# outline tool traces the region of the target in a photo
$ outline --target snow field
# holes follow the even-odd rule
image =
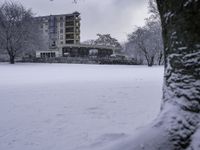
[[[67,150],[96,149],[120,139],[134,134],[137,129],[149,123],[155,118],[159,111],[162,89],[163,67],[154,67],[150,68],[143,66],[82,65],[62,64],[18,64],[14,65],[4,64],[0,64],[0,150],[20,150],[24,149],[31,150]]]

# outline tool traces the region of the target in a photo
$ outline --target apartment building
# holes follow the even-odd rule
[[[108,57],[113,54],[116,48],[114,47],[103,46],[91,45],[81,44],[80,41],[80,14],[79,12],[75,12],[71,14],[54,15],[38,17],[35,18],[39,26],[39,28],[43,36],[47,46],[47,48],[40,51],[36,51],[36,57],[39,58],[63,57],[86,57],[90,56],[90,52],[97,51],[97,56],[100,57]]]
[[[49,55],[46,57],[55,57],[53,56],[60,57],[58,56],[62,55],[62,48],[68,44],[79,44],[80,42],[80,14],[79,12],[75,12],[71,14],[52,15],[37,17],[35,19],[37,22],[39,26],[40,30],[43,34],[45,41],[48,46],[48,50],[42,51],[37,51],[36,54],[37,57],[45,57],[45,55]]]

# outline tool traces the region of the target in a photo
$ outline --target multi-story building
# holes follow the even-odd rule
[[[53,15],[48,16],[36,17],[35,19],[37,22],[41,31],[42,32],[47,45],[48,45],[48,51],[38,51],[36,54],[37,57],[48,55],[52,55],[52,57],[62,54],[61,49],[62,51],[62,47],[68,44],[79,44],[80,42],[80,14],[79,12],[75,12],[71,14]]]
[[[109,56],[113,54],[116,48],[112,47],[104,46],[90,45],[80,44],[80,14],[79,12],[75,12],[71,14],[54,15],[38,17],[35,18],[39,26],[41,32],[43,36],[46,43],[46,48],[36,52],[36,57],[40,58],[59,57],[88,57],[93,50],[97,51],[97,55],[100,57],[105,57]]]

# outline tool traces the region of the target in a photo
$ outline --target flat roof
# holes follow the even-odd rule
[[[76,47],[81,48],[82,47],[94,49],[96,48],[97,49],[108,49],[117,50],[118,48],[110,46],[100,45],[95,45],[81,44],[64,44],[66,45],[62,45],[61,48],[68,47]]]
[[[44,17],[57,16],[74,16],[74,14],[80,15],[80,13],[76,11],[70,14],[59,14],[53,15],[49,14],[51,15],[39,16],[34,17],[36,18],[44,18],[42,17],[46,18]]]

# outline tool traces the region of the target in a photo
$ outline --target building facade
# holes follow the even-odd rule
[[[82,44],[80,44],[80,20],[81,20],[79,12],[75,12],[71,14],[53,15],[48,16],[36,17],[35,19],[44,38],[47,48],[46,50],[37,51],[36,53],[36,57],[39,58],[60,57],[86,57],[90,55],[91,51],[92,51],[96,50],[99,57],[104,57],[112,55],[114,51],[114,47],[98,46],[94,46]]]
[[[43,57],[46,55],[44,53],[53,53],[55,50],[57,55],[58,51],[60,51],[64,45],[69,44],[79,44],[80,42],[80,14],[79,12],[75,12],[71,14],[52,15],[48,16],[36,17],[35,19],[37,22],[39,26],[40,31],[42,32],[46,43],[48,46],[47,52],[42,51],[38,51],[36,54],[36,56],[40,55],[41,52]]]

